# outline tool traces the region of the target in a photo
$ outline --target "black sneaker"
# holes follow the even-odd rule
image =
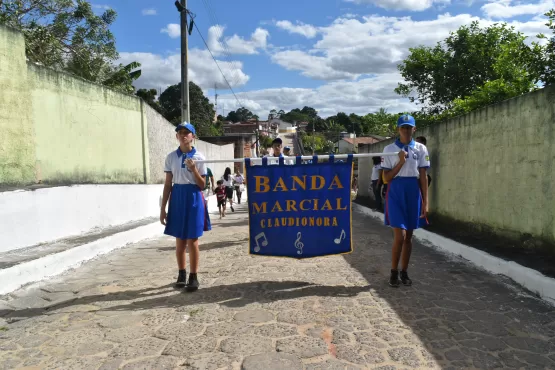
[[[176,283],[175,284],[176,287],[182,287],[186,285],[186,272],[179,272],[178,278]]]
[[[189,292],[193,292],[197,290],[198,290],[200,284],[196,276],[196,274],[194,275],[190,274],[189,279],[189,280],[186,286],[186,290]]]
[[[400,278],[401,276],[401,281],[403,285],[408,286],[412,285],[412,281],[409,277],[407,271],[401,271]]]
[[[234,212],[235,211],[233,206],[231,206],[231,211]]]
[[[389,285],[396,288],[400,286],[399,273],[397,270],[391,270],[391,275],[389,281]]]

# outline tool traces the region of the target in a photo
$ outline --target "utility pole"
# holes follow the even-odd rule
[[[176,6],[180,12],[181,40],[181,99],[182,103],[181,110],[181,122],[185,121],[190,123],[189,94],[188,67],[188,23],[187,19],[188,15],[187,4],[187,0],[180,0],[180,4],[176,2]]]

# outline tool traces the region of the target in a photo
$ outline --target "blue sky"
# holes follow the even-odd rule
[[[478,19],[484,26],[504,20],[531,37],[540,32],[546,32],[544,12],[555,6],[555,0],[322,0],[188,0],[188,7],[196,16],[195,21],[234,91],[233,95],[197,32],[190,37],[190,76],[214,102],[214,85],[218,85],[218,114],[243,105],[265,118],[271,108],[288,110],[306,105],[314,107],[325,117],[339,112],[365,114],[385,107],[391,112],[411,110],[415,107],[392,91],[402,79],[395,66],[408,54],[409,47],[434,44],[462,25]],[[98,13],[109,6],[117,11],[118,17],[112,28],[123,63],[137,60],[142,63],[143,74],[136,87],[165,88],[180,81],[179,31],[179,15],[172,0],[92,0]]]

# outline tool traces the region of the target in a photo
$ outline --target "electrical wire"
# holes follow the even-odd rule
[[[222,70],[220,66],[209,47],[207,43],[199,29],[197,25],[193,22],[194,27],[197,31],[202,40],[210,54],[219,70],[228,86],[240,106],[243,106],[242,102],[238,98]]]

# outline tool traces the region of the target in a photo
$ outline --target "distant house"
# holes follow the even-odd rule
[[[233,123],[231,122],[225,122],[222,126],[224,132],[224,136],[231,136],[238,135],[249,136],[254,135],[255,137],[257,130],[260,136],[275,136],[277,130],[267,121],[260,121],[258,122],[249,120],[249,121]]]
[[[363,137],[345,137],[341,139],[338,143],[337,148],[337,152],[341,154],[354,153],[358,152],[358,147],[362,145],[366,145],[373,144],[386,139],[386,138],[381,136],[375,135],[370,135]]]
[[[277,118],[275,118],[268,121],[271,125],[277,128],[278,132],[283,134],[288,133],[292,133],[296,132],[296,127],[294,123],[290,123]]]

